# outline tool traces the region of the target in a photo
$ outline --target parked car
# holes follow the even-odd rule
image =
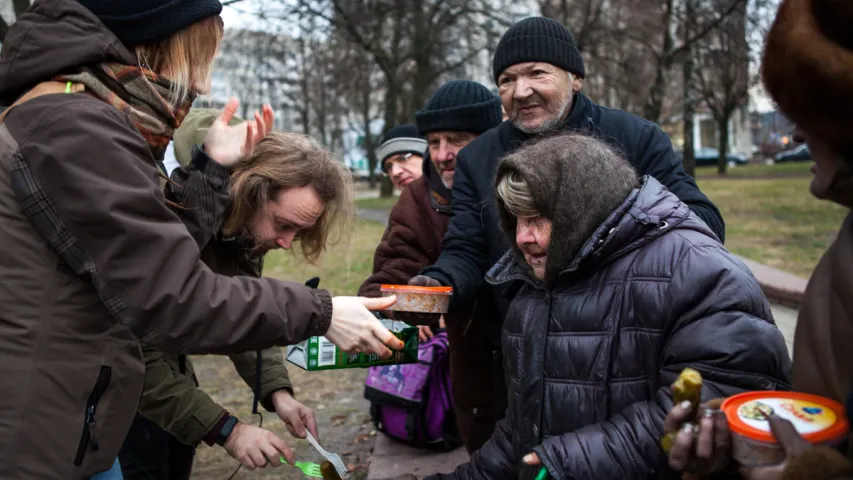
[[[708,147],[703,147],[694,150],[695,156],[696,166],[716,166],[719,158],[719,149]],[[728,166],[745,165],[748,163],[748,159],[746,155],[735,153],[731,153],[726,156]],[[683,162],[683,152],[676,151],[676,155],[679,160]]]
[[[812,157],[809,149],[806,144],[801,144],[792,149],[780,152],[775,155],[774,159],[776,163],[803,161],[811,161]]]

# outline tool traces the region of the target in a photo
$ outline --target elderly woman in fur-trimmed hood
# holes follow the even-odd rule
[[[795,140],[807,143],[813,157],[811,195],[849,209],[853,208],[853,27],[853,3],[849,0],[784,0],[767,38],[762,67],[763,79],[767,90],[783,113],[796,124]],[[848,213],[834,242],[824,255],[811,276],[799,314],[793,349],[792,387],[795,391],[820,395],[846,404],[848,417],[853,408],[853,348],[853,269],[853,216]],[[800,437],[790,422],[771,416],[770,425],[780,443],[786,448],[787,458],[781,465],[740,471],[746,479],[794,479],[827,480],[853,477],[853,464],[838,452],[828,447],[814,447]],[[698,435],[691,431],[679,433],[670,456],[670,464],[677,469],[714,473],[730,467],[730,443],[727,424],[723,422],[700,425]],[[668,430],[680,428],[688,410],[675,407],[667,418]],[[695,456],[694,438],[705,445],[700,456]]]
[[[566,133],[536,142],[506,157],[499,166],[496,181],[498,213],[512,249],[489,271],[488,282],[506,286],[514,295],[502,333],[509,409],[490,440],[449,478],[533,478],[542,464],[553,478],[600,479],[671,478],[673,474],[658,443],[663,431],[663,418],[671,406],[670,383],[688,366],[699,370],[706,379],[705,395],[711,398],[747,390],[788,388],[789,356],[760,287],[748,269],[725,249],[711,230],[686,205],[651,176],[639,178],[624,158],[598,139]]]

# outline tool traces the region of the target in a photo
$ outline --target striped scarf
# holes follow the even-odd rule
[[[191,94],[189,99],[176,107],[169,101],[171,81],[141,66],[131,66],[114,63],[102,63],[91,67],[85,68],[76,73],[58,76],[56,80],[81,84],[85,86],[86,92],[124,112],[146,140],[155,159],[160,163],[163,159],[168,145],[175,131],[179,126],[191,107],[195,94]]]

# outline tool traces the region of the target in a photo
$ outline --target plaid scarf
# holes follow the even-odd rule
[[[189,99],[176,107],[169,101],[171,82],[166,78],[140,66],[131,66],[114,63],[102,63],[91,67],[87,67],[74,74],[61,75],[55,80],[83,84],[88,93],[124,112],[146,140],[151,151],[158,163],[163,160],[165,152],[174,132],[179,126],[191,107],[195,94],[191,94]]]

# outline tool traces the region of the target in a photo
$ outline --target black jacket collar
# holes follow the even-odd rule
[[[437,212],[451,214],[452,190],[445,186],[441,179],[440,175],[435,168],[427,151],[424,157],[423,171],[423,175],[430,194],[430,201],[431,205]]]

